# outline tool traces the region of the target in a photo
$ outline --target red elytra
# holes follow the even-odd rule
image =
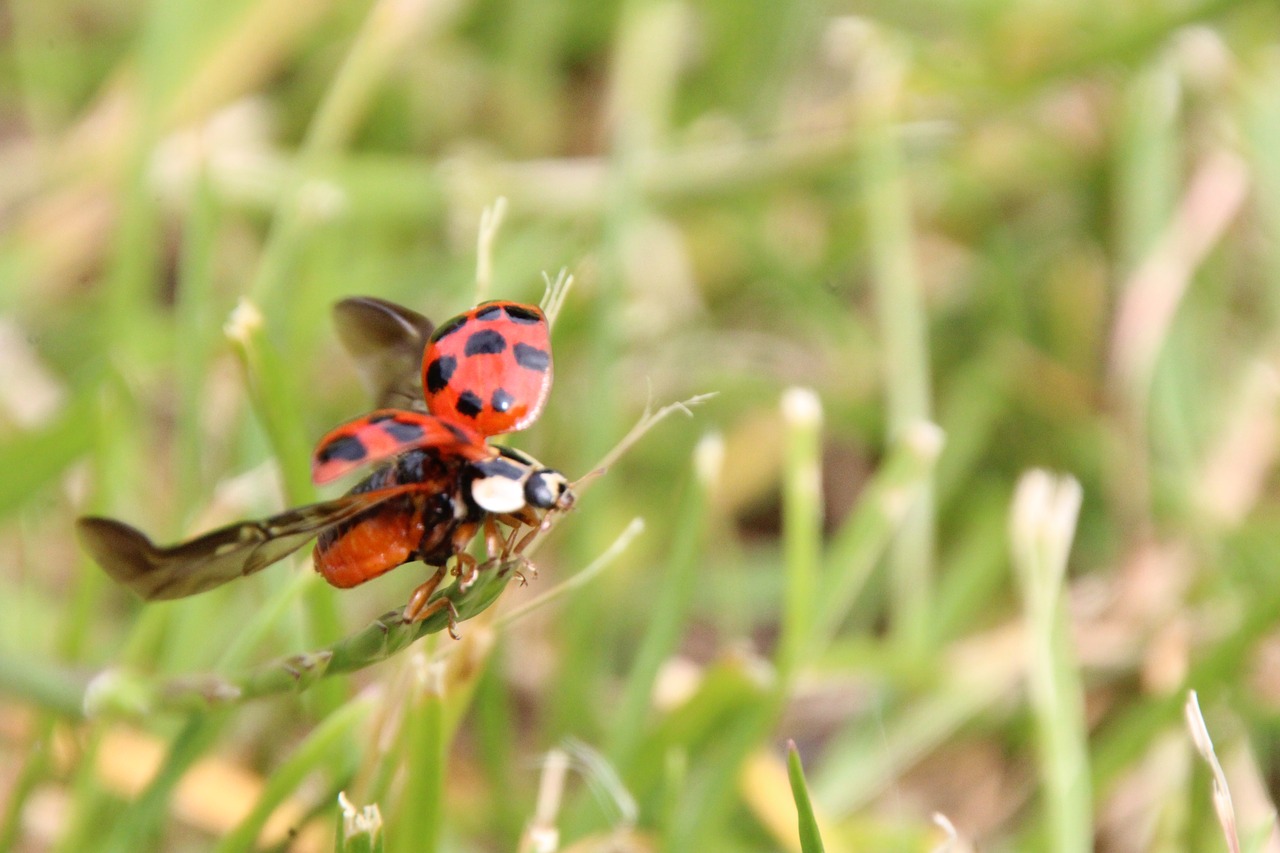
[[[423,358],[422,379],[428,410],[440,418],[473,429],[484,436],[493,436],[526,428],[539,417],[552,383],[552,366],[548,323],[542,311],[534,306],[506,301],[485,302],[441,325],[431,336]]]
[[[482,436],[472,430],[436,416],[406,410],[382,409],[341,425],[324,436],[317,445],[312,462],[312,480],[320,484],[329,482],[357,468],[393,457],[413,449],[433,447],[445,453],[471,460],[487,458],[491,453]]]

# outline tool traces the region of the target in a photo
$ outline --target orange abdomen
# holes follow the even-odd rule
[[[312,554],[317,571],[332,585],[339,588],[350,588],[369,580],[411,560],[423,537],[424,525],[421,512],[385,509],[368,516],[353,524],[333,540],[320,540]]]

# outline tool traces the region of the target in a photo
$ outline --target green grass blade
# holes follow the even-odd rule
[[[913,423],[932,419],[932,386],[929,363],[928,323],[915,256],[915,237],[911,217],[911,196],[895,126],[906,56],[884,33],[872,32],[864,46],[861,71],[871,80],[862,96],[863,137],[857,161],[878,319],[884,347],[882,369],[889,438],[896,439]],[[892,546],[890,576],[892,629],[903,646],[920,655],[929,645],[933,578],[934,508],[931,488],[924,489],[908,514]]]
[[[792,388],[785,392],[782,401],[785,436],[783,498],[783,553],[784,575],[783,610],[776,665],[783,680],[789,680],[804,663],[814,620],[819,579],[823,509],[820,454],[822,410],[817,394],[805,389]]]
[[[436,853],[441,846],[444,812],[444,793],[448,738],[444,713],[444,675],[442,665],[422,658],[413,658],[406,676],[414,681],[405,707],[400,748],[392,751],[390,758],[401,765],[405,780],[396,809],[396,835],[391,841],[392,850],[402,853]]]
[[[85,425],[94,422],[95,394],[87,391],[74,397],[52,422],[29,431],[15,434],[0,444],[0,469],[7,473],[0,481],[0,519],[12,513],[50,484],[74,462],[90,451],[94,433]]]
[[[798,832],[802,853],[824,853],[824,847],[810,798],[798,749],[793,741],[788,743],[787,767],[789,780],[797,812]]]

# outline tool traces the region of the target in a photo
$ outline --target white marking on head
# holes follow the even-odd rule
[[[526,506],[523,481],[497,475],[486,477],[479,477],[472,482],[471,488],[472,498],[477,506],[491,513],[502,514],[519,511]]]

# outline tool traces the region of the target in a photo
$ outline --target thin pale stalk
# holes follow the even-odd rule
[[[903,59],[875,34],[867,40],[861,70],[868,82],[860,111],[864,128],[857,159],[875,300],[883,347],[883,371],[889,435],[894,440],[912,423],[931,419],[931,385],[925,308],[914,257],[916,250],[907,177],[895,126]],[[890,583],[893,633],[912,653],[922,653],[928,644],[933,583],[934,502],[931,490],[926,484],[903,522],[890,553]]]
[[[609,205],[610,162],[604,157],[582,157],[475,163],[450,161],[447,168],[414,160],[354,152],[347,157],[322,159],[308,170],[317,186],[329,188],[341,203],[344,219],[399,227],[438,223],[446,217],[451,179],[460,170],[478,185],[501,187],[514,216],[580,220],[604,217]],[[677,206],[718,201],[841,172],[857,147],[853,125],[824,132],[709,144],[694,144],[648,153],[635,165],[638,193],[654,206]],[[279,156],[269,160],[271,168],[241,175],[231,163],[214,186],[220,200],[232,208],[263,212],[275,211],[281,195],[297,184],[304,165],[299,159]],[[914,149],[933,148],[942,135],[938,124],[921,124],[897,129],[901,143]]]
[[[310,448],[300,414],[302,407],[296,403],[296,389],[280,356],[265,334],[262,315],[252,303],[242,299],[226,324],[225,332],[239,356],[252,405],[265,431],[282,474],[287,503],[301,505],[313,501],[315,494],[310,475]],[[342,625],[335,600],[330,591],[317,584],[310,584],[304,588],[307,625],[309,632],[308,642],[327,642],[341,636]],[[327,711],[335,708],[345,691],[338,685],[324,689],[320,695]],[[276,596],[286,596],[291,593],[284,579],[272,580]]]
[[[560,838],[556,822],[563,796],[569,764],[569,756],[564,750],[552,749],[544,760],[533,819],[522,834],[517,853],[552,853],[558,849]]]
[[[1200,707],[1196,691],[1191,690],[1184,706],[1184,714],[1193,745],[1209,767],[1213,778],[1213,804],[1230,853],[1241,853],[1237,818],[1226,774],[1219,760]]]
[[[293,505],[304,504],[315,500],[310,471],[311,447],[299,415],[302,410],[296,398],[294,385],[287,377],[286,364],[265,333],[263,315],[254,303],[242,299],[225,324],[224,331],[240,361],[246,386],[255,412],[266,434],[282,474],[286,500]]]
[[[781,680],[785,681],[791,678],[804,660],[818,602],[817,593],[818,572],[821,559],[823,504],[821,476],[821,436],[822,408],[817,395],[809,389],[791,388],[784,393],[782,401],[783,420],[785,425],[783,488],[783,569],[784,573],[783,610],[776,662]]]
[[[523,618],[534,611],[548,605],[591,582],[619,556],[626,550],[632,540],[644,530],[644,521],[639,518],[634,518],[608,548],[582,570],[541,595],[523,604],[508,611],[494,621],[494,629],[502,629]]]
[[[669,416],[677,412],[692,416],[691,408],[704,402],[715,396],[715,392],[697,395],[688,399],[666,405],[656,410],[647,407],[639,420],[632,428],[597,464],[591,472],[574,484],[575,491],[581,494],[590,484],[596,475],[605,472],[623,456],[637,442],[659,423]]]
[[[211,192],[206,172],[201,169],[194,192],[192,213],[185,222],[179,280],[176,287],[174,313],[177,345],[174,350],[175,378],[177,398],[177,435],[174,442],[175,494],[180,507],[179,517],[185,519],[204,490],[204,471],[201,464],[208,456],[202,425],[202,414],[207,404],[207,386],[217,330],[214,277],[214,265],[220,209]]]
[[[1051,848],[1059,853],[1085,853],[1092,849],[1092,802],[1083,691],[1079,669],[1070,647],[1064,586],[1066,565],[1082,494],[1079,484],[1069,477],[1055,478],[1043,471],[1030,471],[1021,478],[1015,494],[1010,527],[1014,564],[1026,610],[1029,647],[1027,678],[1032,710],[1035,716],[1040,778],[1048,816]]]

